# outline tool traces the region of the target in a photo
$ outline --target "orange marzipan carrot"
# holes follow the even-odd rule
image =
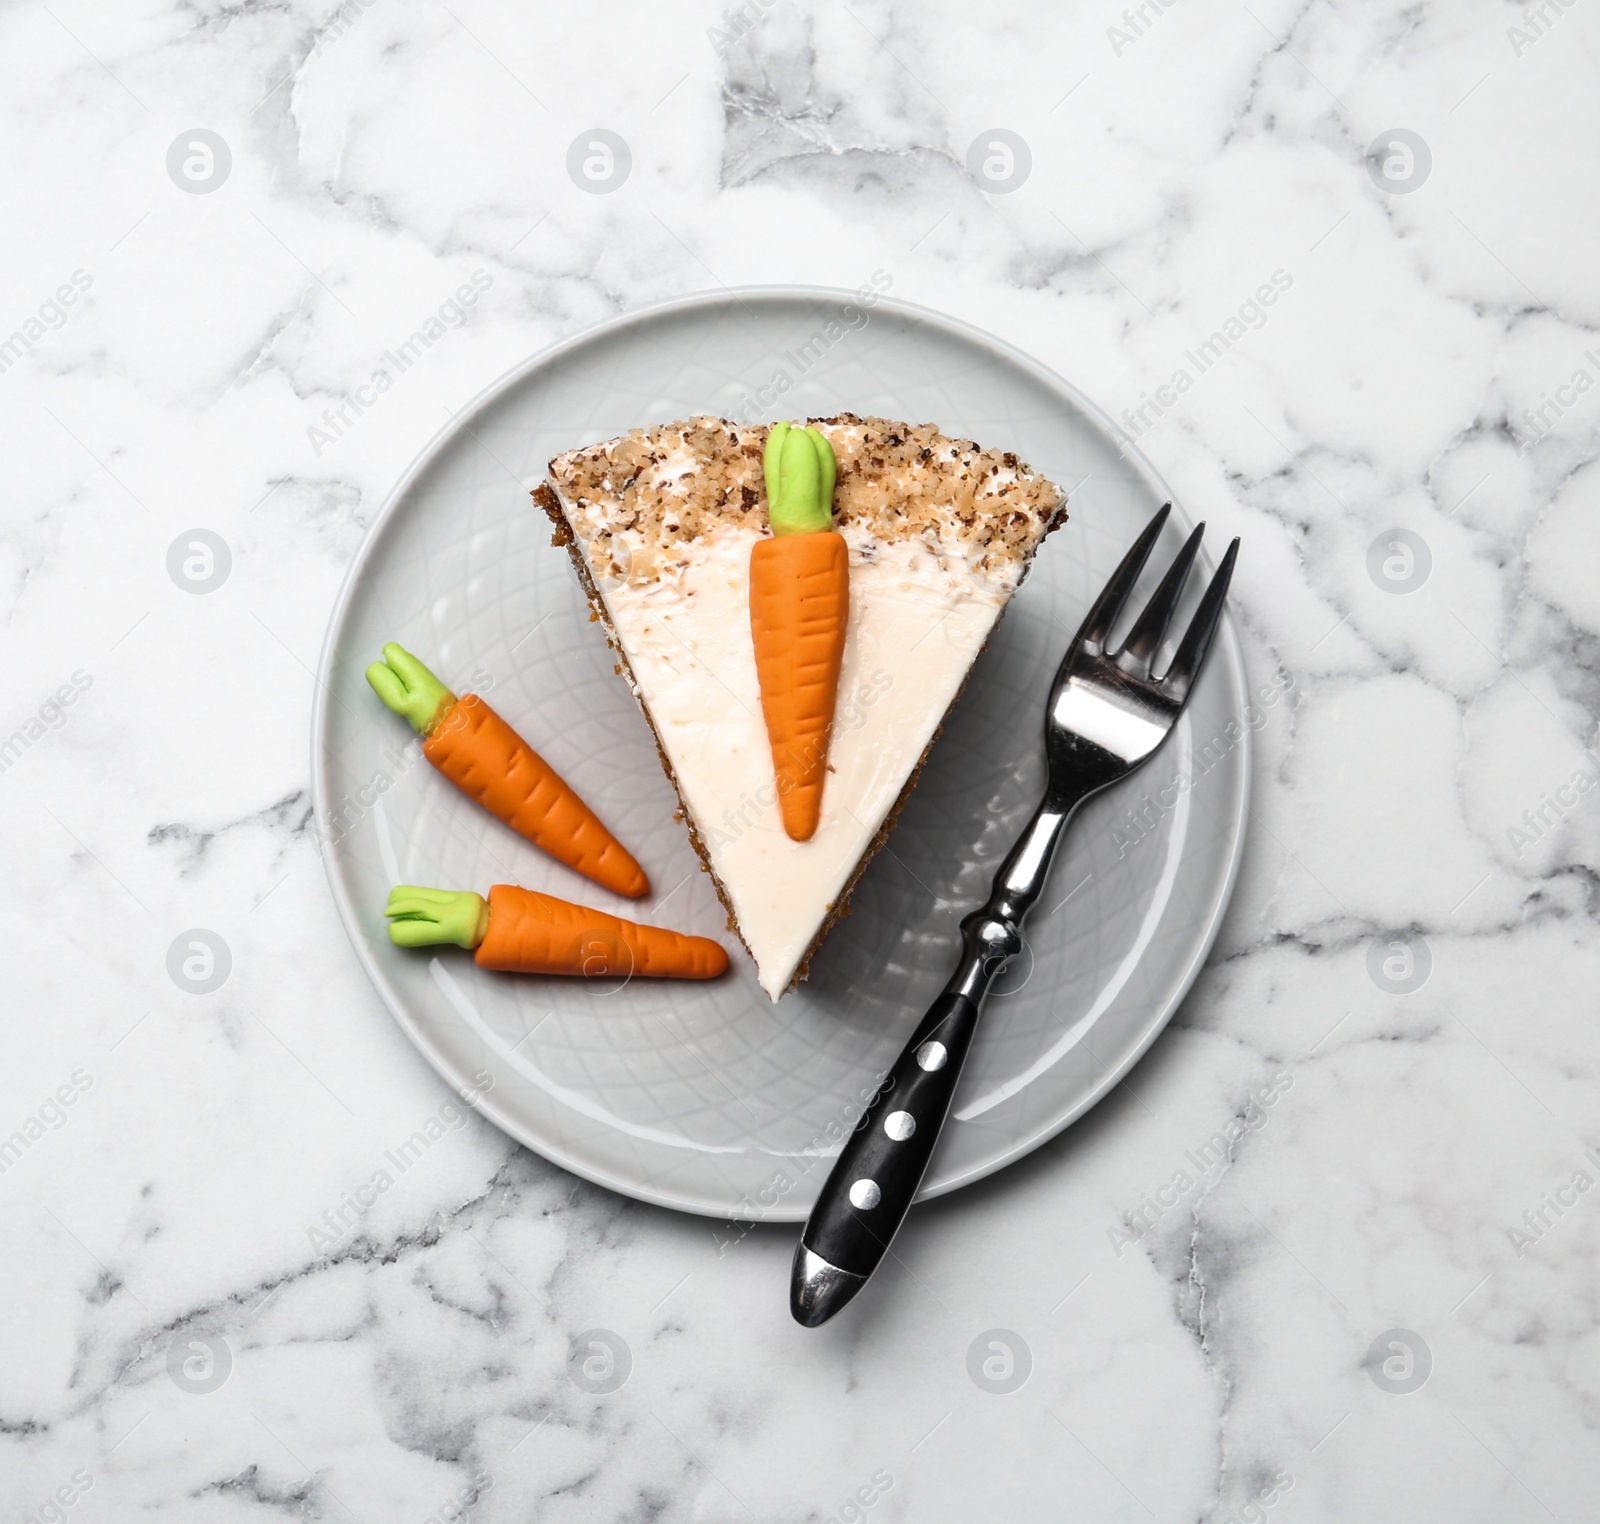
[[[757,542],[750,562],[750,601],[752,629],[761,699],[777,780],[785,834],[795,841],[808,841],[819,825],[830,738],[848,620],[848,548],[842,534],[832,531],[786,534]]]
[[[488,929],[474,956],[479,967],[509,972],[625,978],[631,976],[700,979],[716,978],[726,970],[729,960],[722,946],[711,940],[633,922],[517,886],[494,885],[488,893]]]
[[[648,892],[648,880],[642,868],[563,778],[482,700],[474,694],[465,694],[445,713],[423,741],[423,754],[451,782],[538,847],[585,876],[623,896],[638,897]]]

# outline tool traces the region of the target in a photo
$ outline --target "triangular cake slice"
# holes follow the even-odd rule
[[[762,457],[768,429],[707,417],[641,430],[557,457],[535,497],[551,518],[655,733],[697,849],[772,999],[796,983],[889,829],[945,716],[1045,534],[1064,518],[1061,490],[1011,455],[945,436],[934,427],[845,415],[811,421],[832,444],[838,464],[834,520],[849,546],[849,621],[819,827],[810,841],[793,842],[783,830],[758,685],[748,608],[751,547],[768,532]]]

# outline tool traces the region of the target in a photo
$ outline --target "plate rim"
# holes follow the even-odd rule
[[[779,1199],[771,1209],[742,1217],[717,1203],[674,1194],[572,1158],[543,1138],[534,1141],[488,1092],[469,1098],[424,1029],[391,988],[366,941],[331,849],[322,843],[321,823],[330,793],[325,764],[332,659],[350,615],[355,592],[383,534],[417,480],[477,416],[536,371],[593,341],[665,316],[753,300],[859,302],[866,300],[856,289],[807,284],[773,283],[709,288],[653,303],[586,326],[522,359],[490,382],[440,426],[401,473],[365,532],[336,593],[317,662],[310,741],[313,836],[342,927],[362,969],[402,1033],[451,1090],[521,1146],[582,1179],[634,1200],[719,1221],[803,1222],[809,1214]],[[990,1176],[1046,1144],[1098,1104],[1149,1050],[1189,994],[1214,945],[1236,887],[1243,856],[1254,773],[1253,734],[1247,725],[1235,750],[1239,765],[1237,795],[1230,818],[1230,857],[1200,938],[1138,1037],[1121,1058],[1079,1102],[994,1157],[917,1193],[918,1202],[943,1196]],[[1193,524],[1181,501],[1144,453],[1116,427],[1108,413],[1065,377],[1016,345],[968,321],[903,298],[879,294],[871,307],[905,316],[986,349],[1064,395],[1111,440],[1162,500],[1172,502],[1176,517]],[[1249,698],[1248,676],[1231,608],[1225,610],[1213,656],[1224,656],[1235,694]],[[1196,563],[1203,570],[1211,561],[1203,547]]]

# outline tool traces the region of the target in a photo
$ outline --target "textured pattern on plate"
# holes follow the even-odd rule
[[[408,472],[356,561],[331,627],[318,689],[314,773],[331,882],[355,944],[384,999],[421,1051],[458,1087],[486,1069],[494,1081],[479,1107],[515,1137],[579,1173],[634,1196],[716,1216],[802,1220],[846,1128],[952,966],[958,918],[984,895],[991,872],[1031,810],[1042,781],[1042,705],[1052,673],[1088,602],[1146,518],[1169,494],[1138,460],[1121,455],[1097,412],[1059,379],[985,336],[912,308],[881,301],[865,324],[850,293],[754,291],[694,299],[622,320],[558,348],[500,382]],[[477,888],[508,881],[736,944],[687,840],[646,726],[529,492],[557,452],[702,411],[737,416],[745,398],[781,369],[792,384],[768,419],[852,410],[922,422],[1018,455],[1069,490],[1071,519],[1049,540],[982,658],[898,825],[799,990],[770,1005],[739,950],[729,975],[711,986],[525,979],[484,973],[465,957],[404,952],[388,943],[381,907],[397,881]],[[1241,839],[1249,763],[1238,643],[1225,623],[1217,652],[1170,744],[1132,785],[1088,805],[1070,832],[1020,958],[991,1002],[922,1193],[933,1195],[984,1175],[1047,1139],[1101,1095],[1155,1036],[1190,983],[1221,915]],[[366,688],[362,672],[389,638],[419,653],[453,688],[478,690],[581,790],[651,875],[651,896],[622,901],[563,868],[450,789]],[[1154,560],[1170,558],[1189,526],[1178,511]],[[858,324],[830,347],[825,330],[848,304]],[[796,375],[801,347],[821,358]]]

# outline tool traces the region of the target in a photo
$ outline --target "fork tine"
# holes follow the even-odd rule
[[[1182,705],[1201,668],[1221,617],[1240,542],[1237,536],[1230,544],[1200,603],[1199,607],[1167,672],[1159,683],[1169,697]]]
[[[1079,646],[1093,643],[1103,648],[1112,627],[1137,581],[1150,552],[1163,527],[1172,506],[1167,502],[1157,513],[1131,547],[1086,616],[1074,645]]]
[[[1194,529],[1130,632],[1117,658],[1120,665],[1141,677],[1148,677],[1153,663],[1183,592],[1192,564],[1201,542],[1205,527],[1203,522]]]

